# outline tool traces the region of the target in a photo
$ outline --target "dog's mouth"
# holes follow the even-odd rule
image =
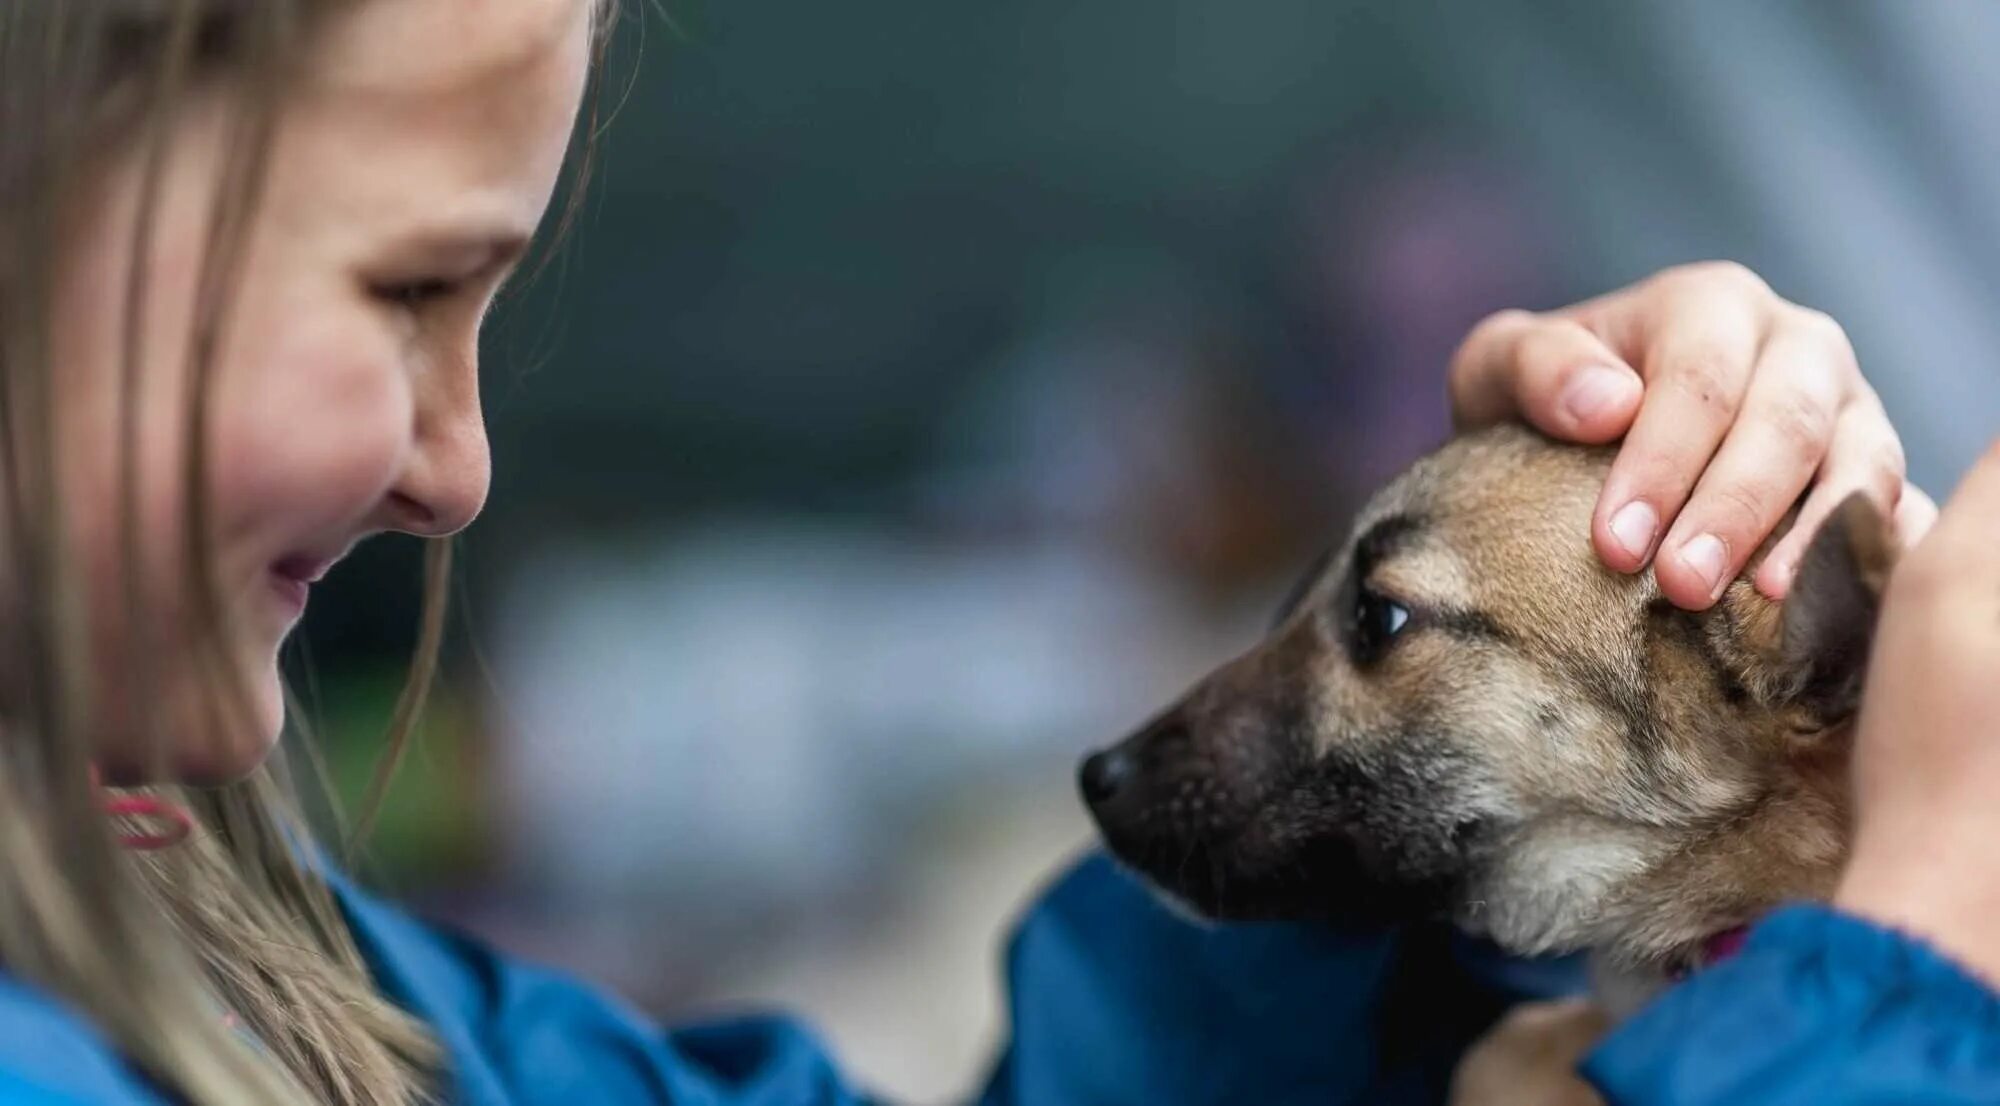
[[[1211,920],[1246,920],[1295,914],[1305,903],[1311,889],[1304,867],[1292,861],[1275,865],[1261,862],[1273,853],[1260,838],[1259,824],[1276,806],[1269,780],[1224,776],[1206,755],[1191,751],[1186,732],[1170,726],[1159,729],[1151,740],[1129,741],[1088,758],[1077,773],[1080,792],[1111,855],[1177,903]]]
[[[1289,864],[1245,872],[1230,854],[1194,848],[1169,876],[1156,865],[1140,867],[1141,873],[1163,892],[1191,907],[1202,916],[1219,921],[1312,921],[1342,925],[1374,926],[1438,916],[1450,897],[1449,888],[1387,882],[1369,875],[1354,849],[1335,839],[1302,850]]]
[[[1354,812],[1337,810],[1325,800],[1325,782],[1317,773],[1305,772],[1224,816],[1215,808],[1221,794],[1208,776],[1197,776],[1190,787],[1171,786],[1166,799],[1105,788],[1105,765],[1095,757],[1079,776],[1085,798],[1112,855],[1176,902],[1209,919],[1221,921],[1306,920],[1370,925],[1446,916],[1461,895],[1466,843],[1477,835],[1477,825],[1462,825],[1444,842],[1395,842],[1370,832]]]

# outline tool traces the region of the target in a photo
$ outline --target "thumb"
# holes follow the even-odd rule
[[[1512,310],[1491,317],[1474,329],[1453,359],[1449,381],[1454,417],[1460,428],[1472,428],[1518,416],[1556,439],[1588,444],[1613,441],[1628,430],[1639,409],[1644,390],[1641,379],[1600,337],[1573,320]]]

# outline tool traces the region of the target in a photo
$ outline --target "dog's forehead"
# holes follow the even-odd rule
[[[1559,445],[1528,430],[1508,425],[1462,436],[1421,459],[1381,491],[1364,511],[1363,523],[1398,514],[1457,519],[1495,518],[1516,525],[1582,512],[1586,519],[1610,460],[1611,452]]]
[[[1461,437],[1418,463],[1371,500],[1355,528],[1357,549],[1388,528],[1398,532],[1398,541],[1379,544],[1371,565],[1379,584],[1413,593],[1412,597],[1452,602],[1498,614],[1526,606],[1521,613],[1537,621],[1575,609],[1558,602],[1568,588],[1603,578],[1590,544],[1591,516],[1609,459],[1608,453],[1559,446],[1522,429],[1507,428]]]

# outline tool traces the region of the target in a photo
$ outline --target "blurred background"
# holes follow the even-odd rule
[[[1081,752],[1118,736],[1255,637],[1279,594],[1370,488],[1446,435],[1442,366],[1467,327],[1495,308],[1556,306],[1690,259],[1733,257],[1844,322],[1906,438],[1916,478],[1941,493],[2000,424],[2000,5],[1972,0],[1370,3],[1341,0],[882,0],[859,8],[804,0],[627,0],[609,83],[619,103],[575,237],[556,266],[503,301],[489,332],[484,374],[497,477],[488,513],[464,540],[445,675],[375,837],[369,879],[429,913],[614,986],[666,1018],[777,1004],[809,1014],[867,1082],[908,1102],[949,1102],[978,1081],[1001,1027],[997,960],[1010,919],[1089,839],[1069,778]],[[322,587],[295,655],[302,689],[342,793],[362,791],[411,646],[418,575],[413,543],[367,547]]]

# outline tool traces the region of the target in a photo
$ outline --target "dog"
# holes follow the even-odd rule
[[[1852,814],[1845,768],[1876,609],[1895,551],[1886,517],[1859,494],[1841,505],[1812,542],[1783,604],[1766,599],[1748,582],[1769,544],[1707,612],[1686,612],[1663,598],[1649,571],[1626,576],[1603,567],[1589,545],[1590,518],[1613,452],[1557,444],[1520,427],[1464,435],[1416,463],[1367,503],[1348,538],[1313,566],[1260,644],[1212,673],[1134,735],[1086,760],[1078,775],[1083,796],[1110,852],[1167,898],[1205,918],[1389,922],[1439,917],[1519,955],[1588,951],[1594,980],[1590,999],[1517,1008],[1466,1054],[1452,1079],[1458,1106],[1599,1102],[1573,1069],[1598,1036],[1671,980],[1706,965],[1761,915],[1786,901],[1828,898],[1844,859]]]

